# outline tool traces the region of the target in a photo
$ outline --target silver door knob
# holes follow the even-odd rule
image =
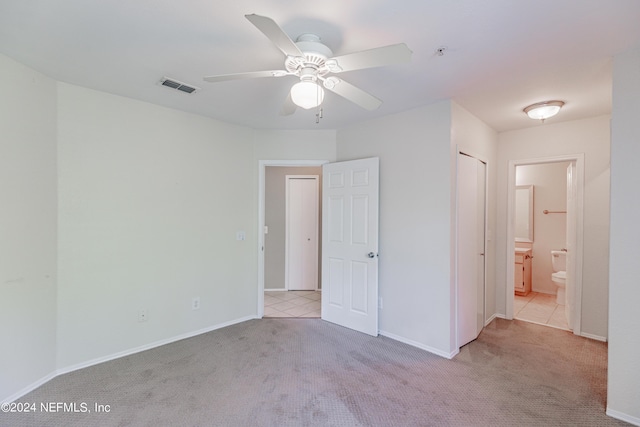
[[[370,258],[375,258],[375,253],[371,252],[370,252],[366,255]]]

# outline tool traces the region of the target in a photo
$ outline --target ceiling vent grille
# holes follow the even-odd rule
[[[164,77],[160,80],[159,84],[163,86],[178,90],[190,94],[200,89],[196,87],[182,82],[177,80],[166,77]]]

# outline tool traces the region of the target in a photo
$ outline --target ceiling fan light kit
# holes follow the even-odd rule
[[[540,120],[543,122],[547,119],[556,115],[560,110],[565,103],[562,101],[546,101],[537,103],[530,105],[522,110],[527,114],[529,118],[536,120]]]
[[[314,81],[305,81],[303,80],[293,85],[290,92],[292,101],[298,106],[305,109],[309,109],[317,107],[324,101],[324,89]]]
[[[320,37],[314,34],[306,33],[297,37],[295,42],[270,18],[253,14],[244,16],[280,49],[285,56],[284,65],[285,70],[261,71],[204,77],[205,81],[212,82],[265,77],[282,77],[290,75],[298,77],[300,81],[293,85],[281,113],[285,115],[293,114],[296,106],[306,109],[316,108],[322,104],[326,89],[368,110],[374,110],[383,103],[378,98],[330,74],[409,62],[412,53],[406,45],[402,43],[334,57],[331,49],[322,43]]]

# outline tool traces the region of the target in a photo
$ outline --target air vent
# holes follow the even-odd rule
[[[159,83],[164,86],[184,92],[189,94],[193,93],[197,90],[199,90],[199,88],[187,84],[174,79],[169,78],[164,76]]]

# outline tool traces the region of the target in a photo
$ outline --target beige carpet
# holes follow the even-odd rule
[[[477,340],[464,347],[456,358],[448,360],[383,337],[374,338],[315,319],[265,319],[247,322],[58,377],[23,398],[19,402],[57,402],[74,403],[81,411],[83,403],[90,412],[0,414],[0,426],[416,426],[605,426],[626,425],[605,415],[606,379],[606,344],[574,336],[568,332],[518,321],[496,320],[485,329]],[[95,413],[95,404],[109,407],[109,412]]]

